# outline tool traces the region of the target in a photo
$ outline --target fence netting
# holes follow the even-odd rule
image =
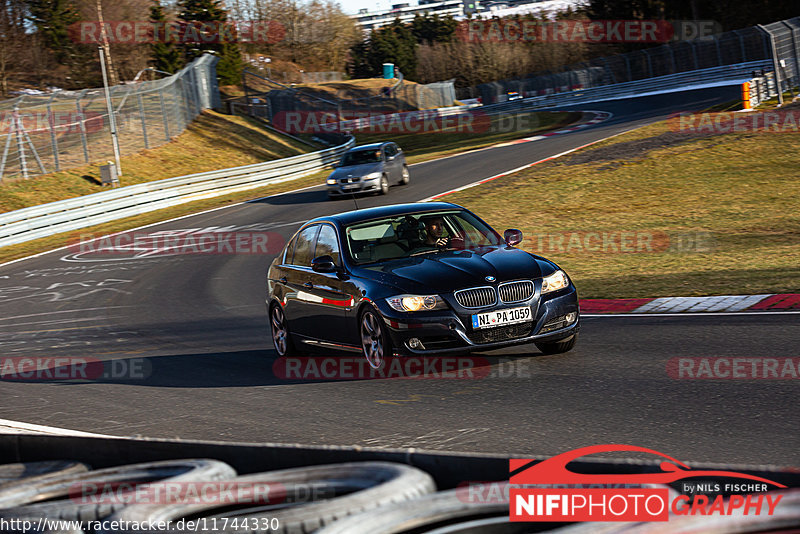
[[[96,162],[103,162],[114,158],[107,104],[103,88],[76,91],[59,91],[48,94],[23,95],[11,100],[0,101],[0,181],[32,177],[36,175],[64,170]],[[110,86],[111,105],[116,123],[121,154],[125,155],[164,144],[185,130],[188,124],[204,109],[221,106],[216,76],[217,57],[206,53],[173,75],[156,80]]]
[[[504,80],[458,89],[457,94],[460,99],[481,97],[484,103],[502,102],[510,92],[517,92],[525,96],[539,96],[667,76],[692,71],[759,61],[772,62],[781,88],[785,91],[800,83],[800,16],[763,26],[755,26],[692,40],[679,41],[618,55],[597,58],[582,63],[566,65],[556,72],[540,72],[524,77]]]

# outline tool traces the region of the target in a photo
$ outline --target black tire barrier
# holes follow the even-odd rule
[[[23,481],[28,484],[33,477],[48,477],[63,475],[61,474],[84,472],[90,469],[88,465],[79,462],[64,460],[55,460],[51,461],[46,461],[22,463],[0,464],[0,489],[4,488],[6,485]]]
[[[435,490],[433,479],[424,471],[403,464],[384,462],[354,462],[281,470],[242,476],[229,481],[239,483],[262,483],[280,485],[288,496],[313,483],[326,490],[346,494],[322,500],[315,500],[305,503],[294,502],[288,507],[270,504],[237,510],[217,504],[170,504],[157,506],[145,505],[127,506],[112,518],[127,521],[178,521],[186,517],[217,517],[238,518],[256,526],[226,530],[222,529],[215,532],[231,532],[310,533],[340,518],[384,505],[405,501],[427,494]],[[269,528],[261,528],[265,523],[263,519],[275,520]],[[224,509],[224,513],[213,515],[215,508]]]
[[[464,522],[470,519],[484,518],[491,516],[503,517],[508,521],[508,500],[487,503],[471,502],[464,498],[462,491],[455,489],[422,496],[415,499],[378,508],[337,521],[319,530],[317,534],[398,534],[408,532],[425,532],[427,528],[445,527],[449,524]]]
[[[237,474],[232,467],[220,461],[205,459],[190,459],[188,460],[172,460],[126,465],[91,471],[65,473],[59,476],[51,477],[5,485],[0,490],[0,518],[39,518],[73,520],[92,520],[104,518],[125,507],[124,503],[110,502],[95,502],[90,498],[87,503],[75,498],[76,489],[84,485],[113,485],[121,483],[139,484],[156,480],[169,480],[175,482],[210,481],[232,478]]]

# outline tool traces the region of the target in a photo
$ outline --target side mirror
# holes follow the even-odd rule
[[[521,230],[517,229],[508,229],[504,231],[504,239],[508,246],[515,246],[519,244],[523,239],[523,234]]]
[[[325,255],[314,258],[311,263],[312,271],[320,273],[331,273],[336,272],[337,269],[332,257],[328,255]]]

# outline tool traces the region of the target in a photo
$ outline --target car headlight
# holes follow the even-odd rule
[[[381,172],[372,172],[374,173],[370,173],[365,176],[364,177],[365,180],[369,180],[376,179],[380,178],[382,176]]]
[[[569,280],[566,274],[562,270],[558,270],[543,279],[541,293],[543,294],[559,290],[565,288],[569,285]]]
[[[403,312],[426,311],[440,309],[446,309],[447,305],[439,295],[400,295],[388,298],[385,300],[394,310]]]
[[[326,183],[329,185],[336,185],[337,182],[336,179],[332,178],[328,178]]]

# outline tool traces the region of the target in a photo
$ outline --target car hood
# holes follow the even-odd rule
[[[370,163],[337,168],[329,177],[338,179],[346,177],[351,174],[354,177],[361,177],[374,172],[382,172],[382,165],[381,161],[376,163]]]
[[[557,267],[550,262],[513,247],[498,247],[477,251],[447,251],[391,261],[378,265],[368,265],[354,270],[354,274],[367,277],[403,292],[431,292],[446,293],[460,289],[519,279],[534,279],[551,274]],[[496,281],[490,282],[486,280],[487,276],[495,277]]]

